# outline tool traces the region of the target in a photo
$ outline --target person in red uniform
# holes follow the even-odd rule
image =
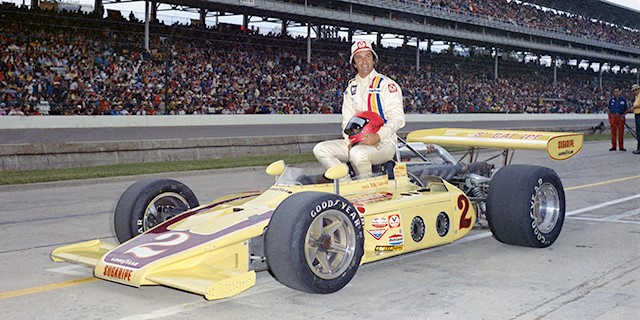
[[[357,145],[352,145],[347,134],[343,132],[343,139],[323,141],[314,146],[313,152],[316,158],[326,169],[341,163],[349,161],[352,165],[357,176],[366,177],[372,174],[372,165],[384,163],[392,159],[396,151],[397,138],[396,132],[405,125],[402,94],[400,86],[393,80],[377,72],[374,67],[378,57],[368,41],[361,40],[352,44],[350,62],[357,72],[356,77],[350,80],[343,95],[342,114],[342,131],[357,112],[370,111],[379,114],[385,124],[376,132],[369,132],[363,135]]]
[[[624,147],[624,131],[625,117],[628,107],[627,99],[621,95],[621,86],[613,86],[613,96],[609,99],[607,111],[611,130],[611,140],[612,146],[610,151],[616,151],[616,141],[620,151],[627,151]]]

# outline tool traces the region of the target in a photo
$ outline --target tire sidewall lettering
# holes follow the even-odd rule
[[[312,219],[314,219],[320,214],[328,210],[337,210],[343,213],[348,216],[355,226],[359,229],[361,228],[361,220],[358,213],[349,202],[347,202],[341,199],[337,199],[331,198],[332,199],[327,199],[315,205],[309,214]]]
[[[540,188],[545,181],[540,177],[537,181],[531,196],[530,202],[529,215],[531,219],[531,227],[534,235],[539,242],[545,244],[549,242],[545,236],[541,233],[536,222],[534,214],[535,198]]]

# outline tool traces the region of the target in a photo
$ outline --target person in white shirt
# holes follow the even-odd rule
[[[323,141],[314,146],[313,152],[318,161],[326,168],[349,161],[354,169],[356,176],[370,176],[372,172],[372,165],[382,164],[392,159],[395,153],[397,142],[397,131],[405,125],[405,119],[401,87],[393,80],[377,72],[374,67],[378,57],[370,42],[362,40],[354,43],[351,48],[350,62],[357,72],[356,77],[350,80],[343,95],[342,114],[342,126],[343,130],[353,115],[361,111],[371,111],[380,115],[384,121],[384,125],[375,133],[367,133],[357,145],[352,146],[347,135],[343,133],[344,139]]]

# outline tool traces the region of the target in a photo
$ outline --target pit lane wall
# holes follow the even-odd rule
[[[217,158],[276,154],[295,154],[310,153],[317,142],[341,137],[338,133],[331,134],[268,136],[174,139],[162,139],[131,141],[119,141],[63,142],[47,144],[0,144],[0,171],[11,171],[67,168],[132,163],[143,163],[169,161],[213,159]],[[341,122],[341,115],[193,115],[177,116],[40,116],[36,117],[12,116],[0,116],[0,129],[108,128],[127,127],[210,126],[245,125],[272,125],[308,123],[313,124],[335,124]],[[410,114],[406,116],[407,123],[416,122],[450,122],[457,127],[464,127],[464,122],[492,121],[553,120],[590,120],[594,123],[605,120],[607,115],[599,114],[588,115],[568,114],[482,114],[422,115]],[[587,133],[591,128],[587,126],[583,128],[570,128],[571,131],[581,131]],[[567,128],[553,128],[552,131],[568,131]],[[400,131],[403,137],[408,131]],[[514,128],[508,124],[503,127]]]

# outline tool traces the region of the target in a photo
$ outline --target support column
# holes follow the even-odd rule
[[[200,8],[199,11],[199,22],[201,26],[206,27],[206,18],[207,12],[208,12],[206,8]]]
[[[551,64],[552,62],[553,68],[553,84],[555,87],[557,80],[557,57],[552,57]]]
[[[250,19],[248,15],[244,14],[246,15],[243,15],[243,21],[242,25],[243,29],[242,29],[243,31],[248,30],[248,24]]]
[[[153,0],[152,2],[151,0],[151,14],[150,18],[152,22],[156,23],[158,22],[157,15],[157,11],[158,5],[157,1]]]
[[[601,61],[599,64],[599,84],[600,92],[603,92],[602,78],[603,68],[603,64]]]
[[[419,71],[420,65],[420,49],[419,47],[420,43],[420,39],[418,38],[416,38],[416,71]]]
[[[311,24],[309,23],[307,23],[307,60],[307,64],[310,64],[311,62]]]
[[[282,21],[281,28],[281,35],[286,35],[288,31],[287,32],[288,26],[288,20],[283,19]]]
[[[94,12],[102,16],[104,15],[104,7],[102,1],[103,0],[95,0],[94,3]]]
[[[497,80],[498,78],[498,57],[499,51],[497,47],[494,47],[494,57],[495,55],[494,64],[494,80]]]
[[[376,39],[376,45],[377,47],[381,47],[382,34],[380,33],[378,33]]]
[[[428,39],[427,42],[427,53],[431,53],[431,49],[433,42],[433,40],[432,39]]]
[[[145,25],[144,34],[144,45],[145,51],[149,52],[149,33],[150,13],[149,4],[150,6],[149,0],[145,0],[145,22],[144,27]]]

